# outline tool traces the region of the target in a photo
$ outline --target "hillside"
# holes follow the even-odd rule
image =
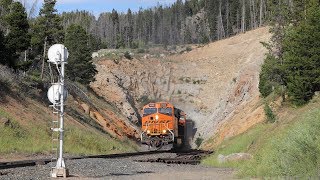
[[[70,154],[90,154],[134,151],[135,144],[125,145],[122,142],[130,142],[139,138],[139,128],[138,121],[141,107],[148,102],[162,100],[171,102],[186,112],[189,118],[195,122],[193,142],[198,136],[207,140],[215,134],[215,142],[209,141],[203,148],[209,148],[221,142],[226,138],[242,133],[255,124],[264,120],[264,112],[260,102],[258,87],[258,77],[260,66],[263,61],[265,50],[260,42],[269,40],[268,28],[262,28],[204,46],[188,46],[181,53],[171,52],[164,54],[152,55],[160,52],[156,49],[150,49],[131,60],[125,59],[115,59],[108,56],[97,58],[95,62],[98,72],[95,82],[90,83],[92,90],[85,89],[81,85],[69,82],[67,88],[70,94],[67,102],[66,139],[66,152]],[[46,94],[49,85],[40,83],[34,76],[19,77],[1,65],[1,89],[0,114],[2,134],[1,142],[6,148],[0,149],[4,159],[11,159],[15,157],[25,158],[31,154],[46,156],[50,154],[51,144],[50,129],[52,120],[54,117],[48,105]]]
[[[239,169],[238,175],[242,177],[295,177],[301,179],[305,179],[305,177],[317,177],[319,169],[319,138],[320,100],[319,92],[317,94],[310,103],[302,107],[293,107],[284,102],[281,107],[279,104],[280,100],[274,96],[268,97],[268,101],[272,101],[277,120],[275,123],[260,123],[254,126],[247,131],[237,136],[224,141],[221,145],[215,147],[216,153],[202,162],[204,164],[216,167],[231,167]],[[219,162],[219,155],[229,155],[234,153],[249,153],[253,155],[252,159],[248,161],[236,161],[223,163]]]
[[[147,53],[139,58],[135,58],[131,60],[125,59],[115,59],[110,57],[110,55],[100,57],[95,60],[98,72],[95,82],[91,83],[91,87],[98,95],[115,104],[117,108],[121,110],[124,115],[133,122],[137,122],[139,118],[140,108],[146,103],[150,101],[158,101],[162,100],[171,102],[186,112],[189,118],[195,122],[196,137],[201,137],[207,140],[219,131],[218,142],[245,131],[253,125],[264,120],[264,112],[259,103],[260,101],[258,89],[258,83],[260,67],[263,61],[266,50],[260,42],[267,42],[270,38],[268,28],[264,27],[239,35],[223,40],[209,44],[203,47],[193,47],[193,51],[173,55],[159,54],[157,58]]]
[[[24,159],[28,159],[36,157],[48,157],[52,156],[52,140],[51,133],[52,121],[57,118],[49,107],[49,103],[46,96],[48,85],[31,80],[31,76],[23,77],[13,73],[6,67],[0,66],[0,155],[0,161]],[[92,154],[103,154],[135,151],[136,145],[131,141],[128,133],[124,136],[122,130],[118,130],[118,134],[122,136],[120,139],[111,129],[107,129],[96,121],[96,116],[110,124],[120,119],[124,119],[111,106],[103,105],[107,102],[98,99],[94,94],[87,92],[87,100],[94,102],[95,107],[88,105],[84,98],[78,95],[70,89],[66,106],[65,127],[65,152],[69,155]],[[119,128],[115,126],[112,128]],[[106,114],[111,111],[112,113]],[[107,134],[104,130],[107,130]]]

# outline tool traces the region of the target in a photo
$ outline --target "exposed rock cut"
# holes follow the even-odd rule
[[[204,47],[196,49],[184,54],[165,57],[160,59],[148,58],[115,61],[106,59],[96,61],[98,73],[95,82],[90,85],[94,91],[116,105],[128,119],[134,122],[138,122],[141,107],[149,101],[169,101],[186,112],[189,118],[193,120],[197,129],[197,133],[196,137],[201,136],[206,140],[217,132],[224,133],[222,139],[230,136],[237,135],[263,119],[263,112],[257,104],[259,100],[258,82],[259,78],[260,67],[265,56],[266,50],[260,42],[262,41],[266,42],[271,38],[267,28],[261,28],[256,30],[227,39],[212,43]],[[225,127],[227,122],[231,122],[239,127],[234,126],[227,128],[229,132],[221,132],[218,128]],[[235,122],[244,123],[243,127]]]

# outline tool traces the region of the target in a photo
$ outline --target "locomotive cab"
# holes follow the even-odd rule
[[[185,114],[180,110],[175,108],[172,104],[165,102],[158,103],[150,103],[143,107],[142,114],[142,125],[141,142],[151,147],[159,149],[164,145],[175,143],[173,144],[181,144],[184,135],[185,119]],[[179,141],[180,138],[180,143]]]

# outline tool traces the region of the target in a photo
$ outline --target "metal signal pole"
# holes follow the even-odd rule
[[[60,130],[59,143],[59,157],[58,159],[56,168],[59,169],[65,169],[65,163],[63,157],[63,146],[64,128],[64,70],[65,62],[61,62],[60,72],[60,76],[59,78],[61,91],[60,96],[60,125],[59,132]]]
[[[62,177],[66,178],[68,175],[68,170],[66,169],[65,162],[63,156],[63,148],[64,126],[64,102],[66,98],[67,94],[65,88],[64,89],[65,71],[65,64],[67,63],[68,53],[67,49],[64,45],[60,44],[56,44],[52,46],[51,46],[48,52],[49,63],[52,63],[56,65],[59,73],[59,78],[58,83],[54,83],[51,87],[48,92],[48,97],[51,103],[53,103],[52,108],[53,106],[54,112],[59,114],[59,128],[52,127],[54,128],[51,129],[55,132],[59,132],[59,152],[56,166],[52,168],[51,175],[51,177],[57,178],[58,177]]]

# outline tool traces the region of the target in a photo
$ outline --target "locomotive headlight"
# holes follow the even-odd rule
[[[151,131],[149,130],[147,130],[147,134],[150,134]]]
[[[159,116],[157,114],[155,118],[156,118],[157,121],[159,118]]]
[[[167,133],[166,132],[166,130],[163,130],[163,134]]]

